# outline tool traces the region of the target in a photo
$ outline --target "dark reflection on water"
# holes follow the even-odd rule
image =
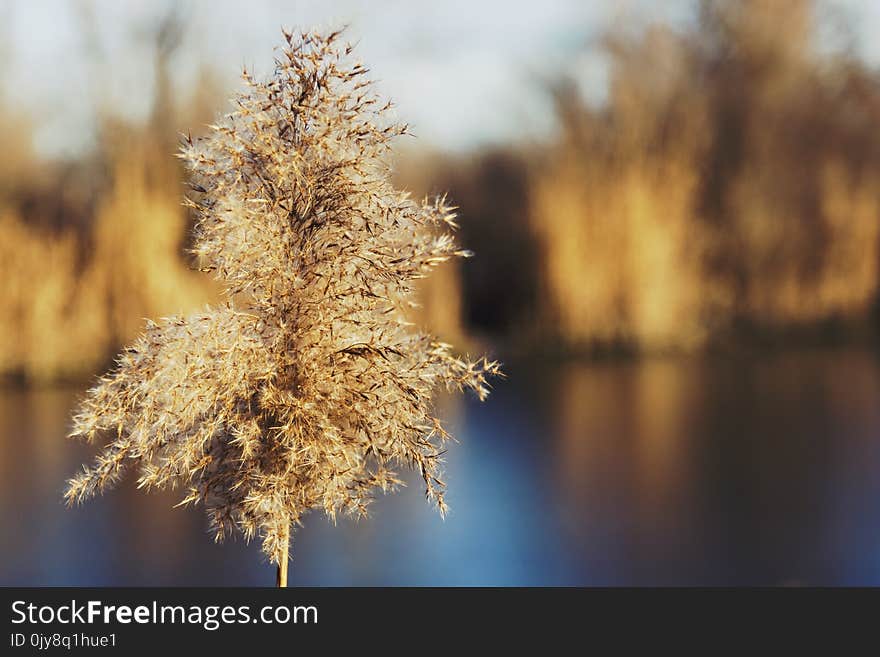
[[[452,514],[444,521],[424,502],[417,482],[397,495],[378,499],[368,522],[341,521],[335,528],[317,514],[308,517],[295,538],[291,578],[292,585],[854,584],[880,584],[880,365],[868,351],[828,351],[730,359],[671,359],[644,362],[554,366],[521,363],[507,366],[509,376],[487,404],[446,402],[444,412],[462,442],[451,446],[447,467]],[[48,585],[272,585],[274,574],[255,547],[236,542],[214,546],[200,511],[173,509],[175,495],[140,495],[129,480],[117,490],[78,509],[66,510],[59,500],[64,480],[95,450],[64,440],[68,414],[78,390],[3,390],[0,405],[0,584]]]

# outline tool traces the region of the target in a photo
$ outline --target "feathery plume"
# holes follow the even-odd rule
[[[449,347],[416,330],[405,318],[413,302],[413,283],[450,258],[466,256],[447,231],[455,228],[455,212],[443,199],[418,203],[391,185],[387,156],[393,139],[405,133],[405,126],[387,119],[390,104],[381,102],[339,33],[287,33],[272,76],[261,82],[244,72],[245,89],[233,99],[234,111],[221,119],[202,140],[184,139],[180,154],[191,173],[189,205],[197,215],[195,253],[204,269],[213,271],[228,292],[224,303],[195,315],[149,322],[143,335],[120,355],[115,369],[90,390],[76,414],[71,435],[90,441],[101,435],[110,440],[93,465],[69,481],[66,501],[77,503],[115,483],[127,467],[138,466],[140,488],[184,487],[183,504],[203,503],[218,541],[238,530],[248,539],[258,535],[271,562],[286,563],[290,529],[311,509],[321,509],[331,518],[342,512],[364,515],[374,490],[391,490],[401,483],[394,470],[401,465],[417,468],[424,479],[427,497],[445,512],[439,462],[448,435],[431,408],[436,389],[471,390],[482,400],[489,392],[487,377],[501,373],[496,362],[455,357]]]

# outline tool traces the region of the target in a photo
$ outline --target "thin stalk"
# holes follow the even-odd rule
[[[276,580],[276,586],[279,588],[287,588],[288,564],[289,528],[285,534],[282,555],[277,567]]]

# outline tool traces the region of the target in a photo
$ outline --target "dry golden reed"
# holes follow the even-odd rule
[[[261,82],[244,72],[245,90],[234,98],[234,111],[220,120],[205,139],[186,139],[180,154],[191,173],[191,205],[197,216],[194,252],[205,269],[212,270],[227,291],[225,302],[198,314],[150,323],[145,333],[119,356],[117,367],[89,392],[76,414],[72,435],[89,441],[104,435],[111,439],[94,464],[70,480],[65,499],[77,503],[115,483],[128,465],[138,465],[140,488],[184,486],[183,503],[203,503],[218,541],[238,529],[248,539],[260,535],[265,554],[277,564],[286,558],[290,527],[313,507],[333,518],[341,511],[363,516],[373,491],[399,485],[394,468],[407,464],[422,473],[428,498],[445,511],[439,466],[447,434],[431,408],[437,386],[474,391],[482,400],[488,394],[487,376],[499,373],[497,362],[456,358],[449,347],[416,330],[407,320],[416,281],[450,258],[468,255],[457,247],[448,230],[455,227],[453,210],[441,200],[419,203],[391,186],[386,159],[393,139],[406,129],[388,119],[389,105],[377,99],[363,65],[355,61],[338,32],[288,34],[271,78]]]

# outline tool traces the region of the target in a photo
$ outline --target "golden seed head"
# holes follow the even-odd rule
[[[427,497],[445,512],[439,462],[447,435],[431,408],[437,386],[473,390],[482,400],[488,393],[487,376],[500,373],[497,362],[454,358],[449,347],[415,330],[405,315],[413,300],[413,283],[448,258],[468,256],[444,230],[455,228],[453,209],[441,199],[419,203],[391,186],[386,158],[392,141],[406,127],[386,120],[389,105],[378,101],[361,65],[350,61],[351,46],[340,44],[340,33],[285,33],[286,44],[270,79],[258,82],[245,72],[245,90],[233,99],[234,111],[218,119],[207,138],[183,140],[180,154],[191,174],[192,206],[197,214],[195,252],[226,287],[227,303],[195,315],[152,321],[138,341],[123,352],[115,370],[88,393],[75,418],[73,435],[89,439],[99,432],[113,437],[94,465],[70,480],[65,498],[77,503],[116,482],[127,464],[139,464],[139,488],[185,485],[183,504],[204,504],[218,541],[238,529],[247,539],[260,534],[266,554],[276,562],[287,549],[288,528],[316,507],[333,519],[339,511],[363,515],[374,489],[391,490],[401,484],[393,469],[401,465],[417,468],[424,478]]]

